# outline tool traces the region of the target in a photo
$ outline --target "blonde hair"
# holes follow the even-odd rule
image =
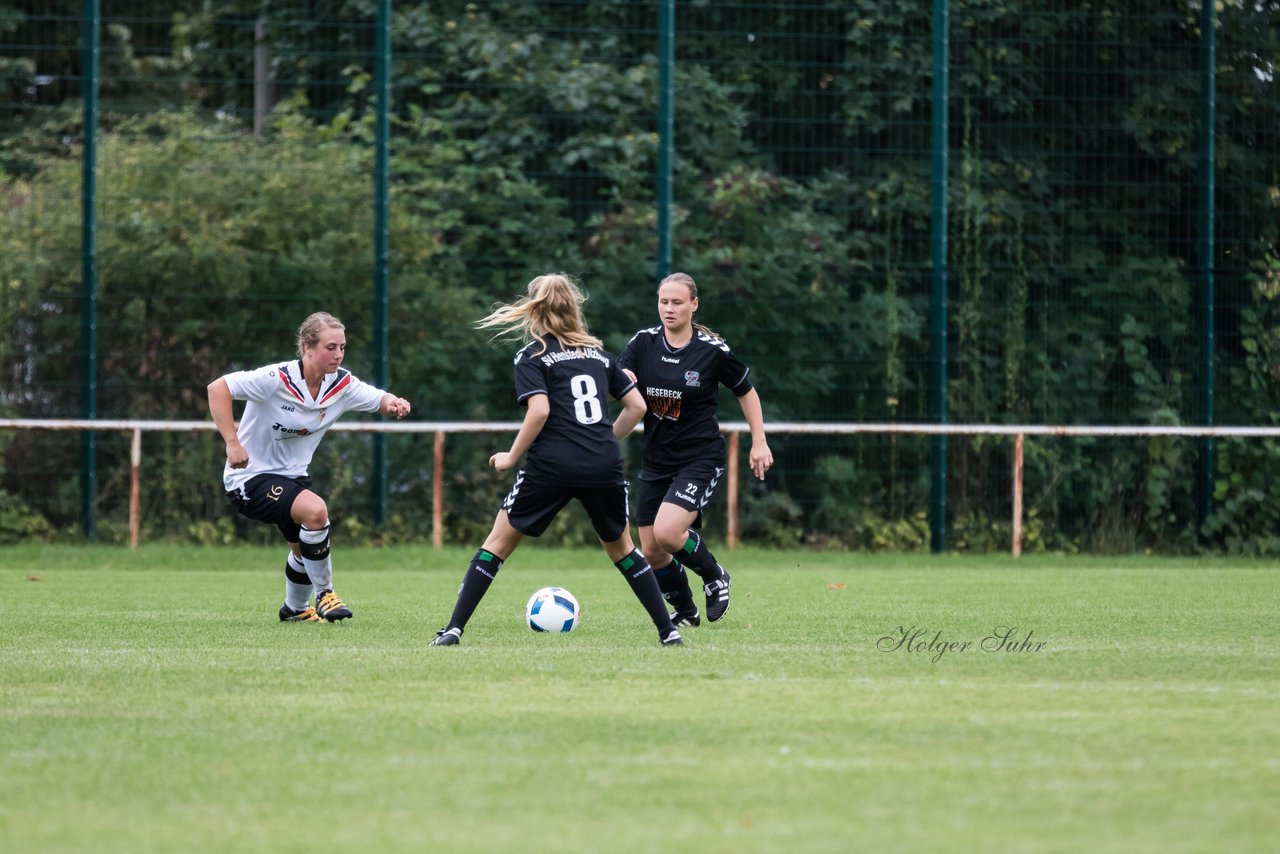
[[[684,285],[690,291],[691,299],[695,300],[699,297],[696,283],[690,275],[682,272],[677,272],[669,275],[660,281],[659,289],[667,283]],[[691,325],[696,329],[714,337],[722,337],[708,327],[700,323],[691,321]]]
[[[477,328],[503,327],[493,336],[497,338],[507,335],[520,334],[540,342],[544,353],[547,348],[546,335],[553,335],[567,349],[590,347],[603,348],[603,342],[589,333],[582,312],[582,304],[587,300],[579,284],[574,278],[563,272],[538,276],[528,283],[526,295],[513,303],[498,306],[489,314],[477,322]]]
[[[297,336],[297,350],[299,357],[303,357],[306,347],[316,347],[319,343],[321,335],[326,329],[340,329],[345,330],[345,326],[335,317],[325,312],[315,312],[306,318],[298,329]]]

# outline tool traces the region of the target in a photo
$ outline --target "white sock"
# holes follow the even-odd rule
[[[285,583],[285,604],[294,611],[302,611],[308,607],[308,602],[313,590],[313,585],[309,582],[305,584],[298,584],[286,576]],[[289,568],[300,573],[305,573],[306,569],[300,557],[290,551],[287,561]]]
[[[302,559],[304,566],[317,594],[332,587],[331,557],[327,555],[322,560],[314,560],[303,557]],[[300,533],[300,538],[303,543],[317,544],[325,541],[329,534],[329,529],[327,525],[324,529],[314,530],[302,527]]]

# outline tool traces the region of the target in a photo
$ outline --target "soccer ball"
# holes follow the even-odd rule
[[[559,587],[545,587],[536,591],[528,601],[526,608],[526,622],[530,629],[537,632],[568,632],[575,628],[579,620],[580,608],[578,601],[569,591]]]

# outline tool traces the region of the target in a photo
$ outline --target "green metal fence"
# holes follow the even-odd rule
[[[509,359],[468,324],[540,272],[560,268],[583,276],[591,325],[615,349],[654,318],[653,282],[670,268],[692,273],[704,298],[699,314],[752,365],[769,419],[793,421],[1097,424],[1274,424],[1276,408],[1280,97],[1274,79],[1280,11],[1273,4],[944,2],[667,2],[323,3],[0,3],[0,164],[6,222],[0,241],[1,416],[199,419],[205,383],[225,371],[287,356],[300,317],[322,307],[347,321],[353,370],[412,398],[424,418],[511,419]],[[913,548],[1003,548],[1009,442],[993,437],[840,437],[778,436],[776,472],[743,498],[745,541]],[[1031,442],[1025,464],[1038,545],[1048,548],[1276,551],[1276,449],[1270,441],[1110,440]],[[0,507],[16,537],[80,530],[119,539],[124,449],[107,435],[74,447],[66,435],[3,435]],[[314,469],[340,497],[349,530],[414,538],[431,489],[430,450],[409,438],[332,437]],[[214,539],[239,535],[217,496],[218,446],[178,438],[147,477],[149,535]],[[450,485],[452,536],[465,542],[487,524],[501,484],[477,467]],[[450,450],[484,459],[480,438]]]

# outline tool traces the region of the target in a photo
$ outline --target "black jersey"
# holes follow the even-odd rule
[[[635,385],[620,368],[615,356],[598,348],[565,349],[554,336],[546,335],[546,350],[536,339],[521,350],[514,359],[517,400],[522,403],[535,394],[546,394],[551,408],[545,425],[528,450],[525,470],[546,475],[561,483],[579,485],[615,483],[622,473],[622,458],[607,406],[608,397],[621,398]]]
[[[749,370],[722,339],[695,328],[691,341],[679,349],[673,348],[667,341],[663,328],[659,326],[638,331],[619,356],[619,363],[636,374],[638,386],[646,401],[644,448],[641,479],[653,479],[674,474],[687,464],[700,461],[723,465],[725,457],[725,441],[718,430],[718,390],[721,383],[739,397],[753,388],[748,376]]]

